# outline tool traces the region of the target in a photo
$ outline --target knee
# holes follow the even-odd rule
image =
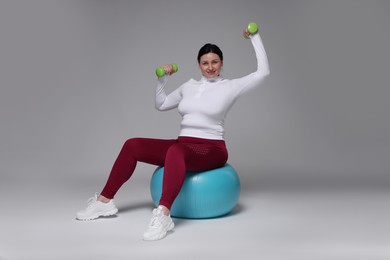
[[[179,156],[183,156],[185,151],[185,146],[181,144],[172,144],[167,151],[167,156],[174,156],[172,157],[177,158]]]
[[[122,149],[125,150],[132,150],[136,149],[137,145],[139,142],[139,138],[133,138],[126,140],[124,144]]]

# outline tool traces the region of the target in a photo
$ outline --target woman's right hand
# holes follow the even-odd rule
[[[170,64],[164,64],[159,67],[162,67],[167,75],[171,75],[175,72],[173,66]]]

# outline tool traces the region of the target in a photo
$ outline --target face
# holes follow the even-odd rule
[[[213,53],[208,53],[201,56],[199,64],[199,67],[201,71],[203,76],[207,78],[213,78],[219,76],[223,63],[217,54]]]

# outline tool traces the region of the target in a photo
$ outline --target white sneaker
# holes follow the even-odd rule
[[[173,230],[174,226],[174,224],[170,216],[165,216],[161,208],[157,207],[159,208],[154,209],[153,212],[151,220],[147,230],[143,235],[143,239],[146,240],[150,241],[157,240],[164,238],[167,234],[167,232]]]
[[[79,211],[76,215],[76,219],[81,220],[92,220],[97,218],[101,216],[110,216],[115,214],[119,211],[118,210],[114,204],[113,199],[111,199],[108,203],[104,203],[97,200],[98,194],[96,194],[88,200],[88,204],[86,209]]]

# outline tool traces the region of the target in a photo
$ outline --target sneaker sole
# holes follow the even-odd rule
[[[161,233],[157,236],[151,237],[143,237],[143,240],[146,241],[155,241],[160,240],[166,237],[168,233],[169,232],[173,230],[175,225],[174,226],[174,222],[171,222],[166,232],[165,233]]]
[[[100,217],[106,217],[114,215],[118,212],[118,209],[116,208],[111,210],[110,210],[106,212],[101,213],[96,215],[91,216],[87,218],[82,218],[76,217],[77,220],[86,221],[88,221],[96,219]]]

